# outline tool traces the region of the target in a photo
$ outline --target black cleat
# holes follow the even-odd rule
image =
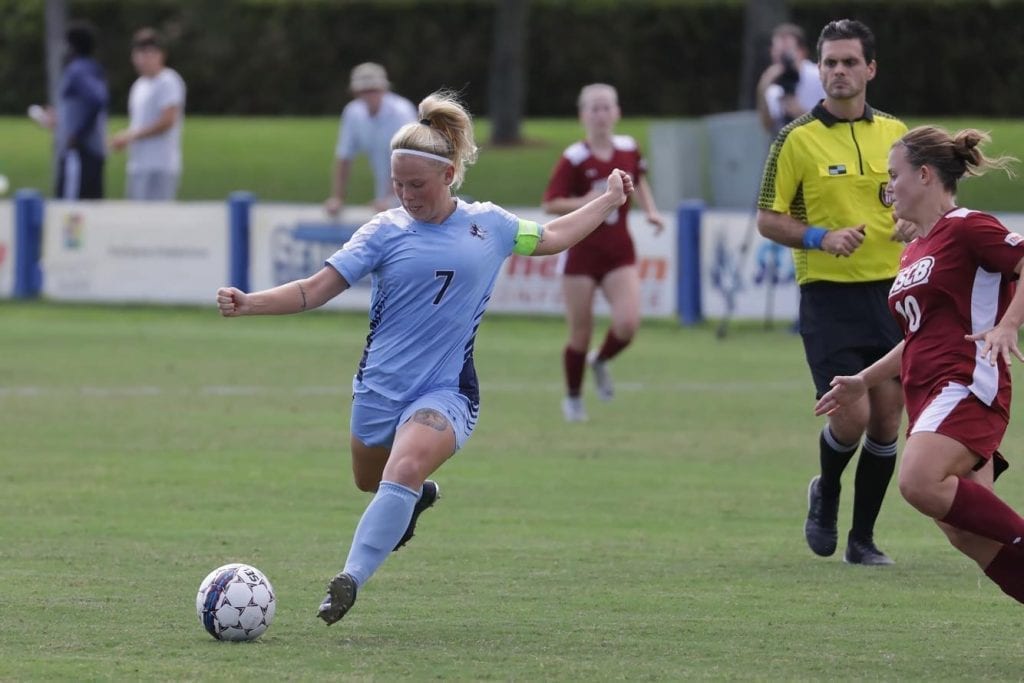
[[[431,480],[426,480],[424,483],[421,496],[414,507],[413,513],[408,526],[404,534],[393,550],[398,550],[413,538],[416,525],[419,515],[427,509],[433,506],[440,497],[439,487],[437,483]]]
[[[844,556],[844,562],[848,564],[855,564],[869,566],[885,566],[894,564],[894,561],[878,548],[871,537],[865,539],[853,537],[852,531],[848,538],[848,544]]]
[[[328,585],[327,594],[319,607],[317,616],[325,622],[328,626],[340,620],[349,610],[353,605],[356,599],[357,587],[355,580],[348,574],[341,572],[332,579]]]
[[[808,488],[808,512],[804,530],[807,543],[811,550],[817,555],[826,557],[834,554],[837,546],[837,530],[836,526],[839,502],[838,496],[833,500],[826,500],[820,490],[820,475],[816,475],[810,482]]]

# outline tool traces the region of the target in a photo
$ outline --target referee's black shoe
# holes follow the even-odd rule
[[[848,537],[848,544],[844,556],[844,562],[848,564],[855,564],[869,566],[885,566],[894,564],[893,560],[877,547],[870,536],[866,538],[856,538],[851,531]]]
[[[423,485],[421,496],[415,505],[411,519],[404,534],[393,550],[398,550],[413,538],[417,521],[421,513],[427,509],[433,506],[440,497],[440,493],[438,484],[431,480],[426,480]]]
[[[839,502],[838,496],[833,499],[828,499],[822,494],[820,484],[820,474],[811,479],[808,488],[808,512],[804,527],[805,537],[809,547],[816,555],[828,557],[834,554],[837,546],[837,518]]]

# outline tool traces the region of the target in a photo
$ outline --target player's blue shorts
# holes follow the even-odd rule
[[[468,397],[452,389],[437,389],[409,401],[395,401],[371,390],[357,380],[353,380],[353,400],[350,425],[352,435],[369,447],[390,447],[393,443],[397,429],[412,417],[416,411],[425,408],[435,410],[447,418],[454,431],[457,451],[461,448],[475,428],[479,412],[479,404],[470,401]]]

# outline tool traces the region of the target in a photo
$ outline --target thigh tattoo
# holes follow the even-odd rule
[[[434,429],[437,431],[442,432],[447,429],[449,422],[441,413],[434,409],[424,408],[416,410],[411,419],[414,422],[425,425]]]

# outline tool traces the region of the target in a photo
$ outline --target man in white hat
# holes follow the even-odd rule
[[[328,215],[334,217],[339,214],[345,201],[353,158],[360,153],[366,153],[374,174],[375,186],[372,207],[378,212],[398,205],[391,184],[390,141],[395,132],[404,125],[416,120],[416,108],[410,101],[390,91],[390,86],[384,66],[367,61],[358,65],[351,72],[350,89],[355,98],[345,106],[341,116],[331,194],[324,205]]]

